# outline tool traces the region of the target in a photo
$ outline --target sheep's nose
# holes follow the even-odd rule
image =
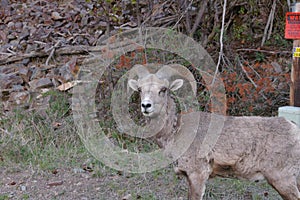
[[[150,112],[152,108],[152,101],[150,100],[143,100],[141,103],[142,112]]]
[[[149,103],[142,103],[142,107],[146,109],[151,107],[152,105]]]

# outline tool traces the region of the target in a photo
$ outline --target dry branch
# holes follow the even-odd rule
[[[220,65],[221,63],[221,59],[222,59],[224,55],[223,48],[224,44],[223,46],[223,36],[224,32],[225,18],[226,12],[227,0],[224,0],[223,11],[222,17],[222,21],[220,37],[220,49],[219,53],[218,62],[216,67],[215,74],[213,79],[212,84],[213,85],[215,81],[215,79],[219,70]]]
[[[277,0],[274,0],[273,3],[269,16],[264,32],[263,38],[261,44],[261,46],[263,46],[265,42],[265,41],[269,39],[271,35],[273,27],[274,16],[276,8],[276,4]]]
[[[56,49],[54,53],[55,56],[60,55],[58,56],[64,55],[83,54],[87,54],[90,52],[100,52],[103,47],[95,46],[86,46],[80,45],[78,46],[68,46]],[[44,51],[33,51],[35,52],[20,54],[14,55],[3,57],[5,58],[0,58],[0,65],[3,65],[20,61],[24,59],[33,58],[38,58],[49,57],[50,54]]]
[[[49,65],[49,62],[50,60],[53,56],[55,52],[56,48],[58,48],[58,47],[61,42],[60,40],[52,47],[50,48],[52,49],[48,49],[52,51],[51,52],[46,61],[46,65]]]
[[[235,50],[238,52],[242,51],[251,52],[258,52],[270,54],[291,54],[291,51],[274,51],[266,50],[258,49],[242,48],[243,49],[239,49]]]
[[[207,10],[207,6],[208,0],[204,0],[204,2],[202,4],[201,8],[200,8],[194,24],[192,28],[190,33],[188,34],[191,36],[193,36],[199,25],[201,21],[201,20],[203,17],[205,10]]]

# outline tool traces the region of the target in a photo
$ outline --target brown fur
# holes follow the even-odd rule
[[[223,129],[216,143],[209,154],[203,157],[197,153],[201,147],[203,139],[197,137],[189,149],[178,161],[178,166],[177,171],[182,172],[187,176],[190,190],[189,195],[189,199],[196,200],[202,199],[203,193],[207,179],[217,176],[244,179],[255,181],[265,178],[269,184],[273,186],[284,199],[289,200],[300,200],[299,186],[300,182],[296,183],[299,178],[300,166],[300,146],[299,129],[293,124],[287,121],[283,118],[275,117],[266,118],[258,117],[226,117]],[[201,124],[209,124],[210,117],[208,113],[199,112],[198,115],[203,115]],[[200,129],[204,132],[208,127],[204,125]],[[199,135],[203,135],[202,131]]]
[[[158,102],[160,113],[158,116],[150,117],[149,123],[155,127],[164,117],[165,121],[162,128],[153,138],[161,148],[165,148],[179,137],[193,140],[191,145],[188,149],[178,160],[178,165],[175,170],[178,173],[184,174],[187,178],[189,185],[189,199],[194,200],[202,200],[205,189],[205,184],[208,179],[216,176],[246,179],[254,181],[262,179],[266,179],[278,192],[284,200],[300,200],[300,136],[300,129],[294,124],[279,117],[225,117],[224,125],[221,132],[216,139],[216,142],[206,154],[201,154],[201,148],[205,145],[204,138],[208,136],[207,133],[212,116],[212,114],[203,112],[194,112],[180,116],[176,113],[175,104],[168,92],[164,97],[159,96],[159,88],[168,87],[168,84],[164,86],[162,82],[151,82],[141,88],[141,96],[147,95],[151,94],[151,99]],[[196,137],[190,139],[190,128],[197,117],[199,120],[199,124]],[[143,81],[139,79],[136,86],[131,88],[138,88]]]

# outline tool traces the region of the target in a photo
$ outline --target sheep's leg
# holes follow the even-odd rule
[[[300,200],[300,194],[298,189],[296,185],[296,184],[291,183],[287,182],[283,182],[279,180],[279,181],[272,185],[274,186],[274,187],[278,192],[284,200]]]
[[[194,172],[192,173],[187,175],[187,177],[189,185],[189,200],[202,200],[205,192],[205,184],[209,177],[209,173],[205,172]]]
[[[300,191],[300,175],[298,175],[297,180],[296,178],[298,190]]]
[[[296,177],[292,176],[288,177],[281,176],[285,178],[280,178],[275,180],[271,178],[267,179],[270,184],[275,188],[284,200],[300,200],[300,193],[298,188],[297,185]]]

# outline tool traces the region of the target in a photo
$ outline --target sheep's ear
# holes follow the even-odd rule
[[[138,82],[136,80],[130,79],[128,82],[129,87],[133,89],[134,91],[138,91]]]
[[[181,79],[177,79],[173,81],[170,86],[170,90],[175,91],[179,89],[181,86],[182,88],[183,83],[183,80]]]

